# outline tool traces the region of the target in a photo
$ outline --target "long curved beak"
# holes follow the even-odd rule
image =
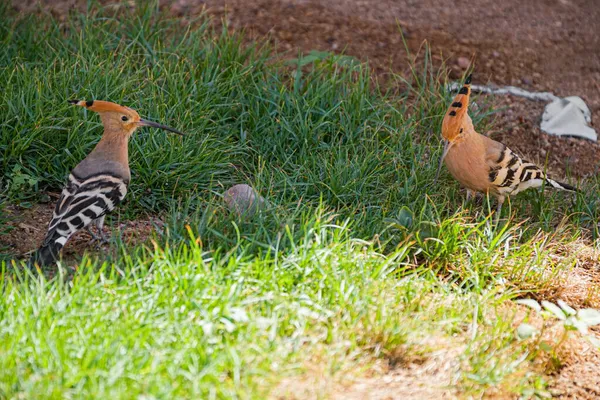
[[[438,167],[434,181],[434,184],[436,184],[439,177],[439,176],[443,162],[448,152],[452,146],[452,143],[447,140],[444,140],[444,147],[442,155],[440,158]]]
[[[145,126],[157,128],[169,131],[177,134],[183,136],[185,136],[185,134],[175,129],[155,122],[142,119],[141,118],[137,125],[144,126]]]

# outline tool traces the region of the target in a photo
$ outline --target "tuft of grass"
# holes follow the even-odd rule
[[[29,397],[42,392],[51,397],[121,398],[134,396],[223,398],[240,397],[262,398],[282,377],[301,373],[301,365],[327,352],[331,371],[338,370],[350,361],[382,357],[396,363],[401,348],[402,357],[423,356],[419,344],[432,335],[454,336],[482,321],[482,316],[502,304],[510,295],[492,291],[480,294],[458,293],[453,286],[430,275],[420,277],[412,272],[409,256],[415,245],[408,243],[387,254],[382,254],[376,244],[352,238],[348,227],[334,224],[331,215],[304,221],[301,237],[286,252],[265,252],[258,256],[249,256],[248,242],[243,240],[228,251],[207,251],[190,230],[187,242],[137,250],[124,254],[117,263],[98,265],[84,258],[73,278],[66,280],[64,268],[52,280],[27,272],[2,273],[4,295],[0,300],[0,353],[0,393],[5,397]],[[511,359],[495,367],[523,369]],[[472,347],[484,346],[474,334]],[[493,381],[481,381],[480,385],[493,385]]]

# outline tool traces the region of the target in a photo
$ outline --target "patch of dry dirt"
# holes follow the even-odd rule
[[[492,100],[500,110],[496,116],[497,131],[487,132],[490,137],[505,144],[524,158],[541,166],[547,166],[548,175],[562,179],[567,176],[566,182],[575,185],[576,180],[585,178],[598,173],[600,166],[600,142],[593,142],[582,139],[562,137],[547,134],[541,131],[539,126],[545,103],[532,101],[516,97],[509,96],[505,97],[496,97]],[[596,128],[599,134],[600,130]]]
[[[554,319],[545,320],[538,314],[523,306],[517,306],[517,314],[514,319],[515,330],[520,323],[525,322],[543,331],[540,341],[548,344],[556,353],[551,354],[543,350],[540,345],[532,341],[532,347],[530,351],[539,351],[531,368],[548,374],[549,391],[555,398],[566,399],[592,400],[600,398],[600,374],[597,370],[600,363],[600,352],[592,346],[590,342],[578,333],[571,331],[568,337],[559,345],[564,329],[561,323]],[[600,332],[594,331],[596,338],[600,338]],[[558,361],[552,359],[557,356]]]
[[[7,234],[0,236],[0,247],[6,247],[9,254],[19,259],[28,259],[32,251],[36,250],[43,240],[47,229],[48,224],[52,217],[54,204],[36,204],[30,208],[22,208],[15,206],[9,206],[4,211],[9,220],[9,225],[14,228]],[[121,222],[117,220],[112,225],[107,221],[103,230],[106,236],[119,235],[125,244],[137,244],[146,242],[152,235],[155,226],[162,226],[162,222],[158,218],[152,217],[147,217],[139,220]],[[62,252],[63,261],[70,265],[75,265],[80,260],[83,253],[96,254],[111,252],[110,242],[99,247],[95,244],[90,244],[91,236],[84,230],[74,235],[67,243]]]
[[[587,399],[591,400],[600,398],[600,374],[598,370],[600,363],[600,353],[589,342],[581,338],[572,338],[567,345],[568,347],[562,355],[561,359],[563,363],[558,373],[551,377],[550,391],[556,398],[579,400]]]
[[[600,308],[600,251],[581,238],[573,242],[563,243],[563,239],[555,237],[549,239],[540,236],[537,241],[546,240],[550,241],[546,248],[548,254],[544,259],[548,263],[541,267],[543,271],[538,271],[515,269],[513,276],[509,273],[506,277],[508,281],[507,287],[520,292],[539,301],[546,300],[555,302],[559,299],[576,308]],[[512,271],[512,265],[502,265],[503,271]],[[557,269],[556,265],[561,265]]]
[[[561,290],[559,297],[573,307],[583,308],[587,307],[596,308],[600,308],[600,251],[581,240],[566,245],[563,250],[570,258],[574,254],[578,254],[575,263],[572,269],[567,272]]]
[[[401,400],[405,399],[442,400],[459,398],[457,390],[452,386],[459,368],[459,356],[464,349],[447,340],[440,339],[426,347],[436,346],[433,350],[428,351],[426,359],[417,358],[410,360],[405,360],[399,365],[391,366],[389,361],[379,360],[369,367],[366,372],[357,374],[358,367],[347,373],[337,373],[338,378],[333,377],[323,368],[319,368],[320,363],[314,363],[306,366],[306,371],[300,378],[296,377],[282,380],[269,397],[270,400],[291,400],[320,399],[325,398],[335,400]]]

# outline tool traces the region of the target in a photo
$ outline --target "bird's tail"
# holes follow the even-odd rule
[[[552,187],[558,189],[567,191],[571,192],[580,193],[580,190],[568,184],[556,181],[552,179],[548,178],[546,178],[546,183]]]
[[[58,258],[61,251],[66,241],[64,237],[55,234],[51,237],[46,238],[46,239],[42,245],[31,257],[28,263],[28,267],[34,267],[36,263],[40,267],[51,265],[55,263]]]

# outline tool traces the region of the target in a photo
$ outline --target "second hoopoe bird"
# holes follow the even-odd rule
[[[554,188],[574,192],[578,190],[567,184],[556,181],[547,177],[543,170],[534,164],[524,160],[503,144],[476,132],[468,112],[469,101],[471,92],[471,76],[469,76],[451,104],[444,117],[442,124],[442,134],[444,141],[444,148],[436,175],[437,180],[443,161],[453,177],[467,189],[467,200],[476,192],[493,195],[497,198],[496,220],[498,220],[503,203],[508,196],[513,195],[530,188],[536,188],[545,185]]]
[[[56,261],[61,250],[72,235],[86,227],[94,239],[106,240],[102,231],[105,215],[116,207],[125,197],[130,179],[130,173],[128,157],[128,142],[130,137],[138,127],[148,126],[167,130],[183,136],[183,133],[164,125],[142,119],[135,110],[111,102],[90,100],[88,101],[70,101],[71,104],[84,107],[91,111],[99,113],[104,127],[103,136],[90,154],[73,169],[57,203],[44,240],[41,246],[31,258],[30,265],[36,263],[42,266],[51,264]],[[93,235],[89,228],[92,221],[96,226],[100,237]]]

